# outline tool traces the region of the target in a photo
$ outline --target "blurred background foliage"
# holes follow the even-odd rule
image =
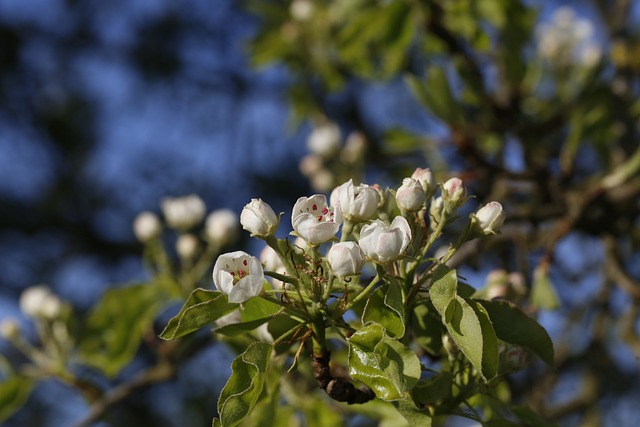
[[[238,211],[252,197],[263,197],[278,211],[288,211],[298,196],[331,189],[349,178],[390,186],[419,166],[429,166],[441,180],[456,174],[477,197],[468,209],[495,199],[504,205],[509,219],[501,235],[482,244],[469,244],[454,260],[461,274],[480,288],[494,269],[520,274],[535,303],[533,308],[556,342],[556,371],[547,371],[536,365],[510,378],[512,401],[529,404],[547,418],[563,425],[633,425],[640,420],[638,309],[640,301],[639,200],[640,187],[639,102],[640,3],[629,0],[593,1],[455,0],[302,0],[81,2],[32,0],[0,2],[0,276],[0,309],[3,315],[17,317],[28,338],[37,336],[31,324],[18,310],[17,299],[24,288],[43,281],[83,317],[115,283],[150,281],[130,225],[141,210],[157,211],[161,197],[198,193],[210,210],[226,207]],[[228,375],[233,350],[203,338],[159,384],[131,393],[111,409],[108,425],[209,425],[215,410],[215,399]],[[82,422],[89,406],[75,388],[53,380],[39,382],[22,409],[6,420],[5,425],[64,426]],[[87,368],[78,368],[77,377],[105,391],[124,384],[160,357],[150,337],[132,361],[113,379]],[[339,126],[341,150],[318,157],[308,151],[304,141],[311,130],[334,124]],[[332,412],[298,402],[306,418],[337,425]],[[0,350],[14,366],[24,361],[13,347],[0,340]],[[259,248],[245,237],[235,247]],[[350,425],[367,425],[357,416]]]

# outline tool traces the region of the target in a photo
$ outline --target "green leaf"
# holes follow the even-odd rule
[[[549,263],[543,261],[536,266],[533,275],[533,284],[531,294],[531,300],[533,305],[540,308],[548,310],[554,310],[559,308],[560,302],[553,285],[549,277]]]
[[[0,381],[0,423],[7,419],[25,404],[32,390],[33,386],[32,380],[17,375],[13,375]]]
[[[428,427],[432,425],[431,424],[432,418],[425,412],[418,409],[415,405],[412,399],[402,399],[397,401],[393,402],[394,405],[398,411],[409,423],[412,426]]]
[[[216,333],[232,336],[237,335],[251,331],[274,318],[282,311],[282,307],[276,304],[261,298],[253,298],[242,304],[240,312],[240,322],[229,324],[215,329]]]
[[[228,302],[228,296],[222,292],[209,290],[198,288],[193,291],[183,306],[178,314],[171,319],[159,337],[168,340],[175,339],[197,330],[204,326],[209,324],[237,308],[238,304]]]
[[[412,396],[415,401],[421,404],[426,405],[424,404],[432,405],[441,400],[446,399],[451,396],[454,377],[452,373],[447,371],[443,371],[426,380],[422,380],[417,383],[412,392]]]
[[[79,342],[80,356],[85,363],[100,369],[108,376],[114,376],[133,359],[138,349],[144,333],[150,329],[153,321],[158,313],[168,301],[168,295],[152,284],[138,284],[122,288],[112,289],[105,292],[98,304],[94,307],[84,325]]]
[[[374,322],[382,325],[389,336],[400,338],[405,334],[405,314],[404,305],[402,301],[402,292],[399,286],[393,285],[385,284],[372,293],[367,302],[362,317],[362,323]]]
[[[455,270],[442,265],[435,271],[430,289],[430,295],[433,305],[440,314],[445,325],[450,335],[465,355],[486,380],[493,378],[497,373],[498,363],[498,353],[497,338],[486,310],[472,300],[457,295],[457,278]]]
[[[436,311],[432,304],[420,304],[415,307],[412,314],[412,328],[417,344],[432,355],[436,355],[440,354],[442,347],[442,336],[445,331],[444,326],[440,320],[440,315]]]
[[[263,390],[266,375],[273,347],[269,344],[258,342],[252,344],[232,362],[232,372],[231,376],[221,392],[218,402],[218,408],[219,420],[213,420],[213,426],[230,427],[239,425],[246,416],[251,412]]]
[[[417,355],[410,349],[400,342],[389,337],[381,325],[374,323],[370,323],[362,328],[349,339],[349,372],[352,378],[362,382],[374,391],[377,396],[386,401],[394,401],[407,397],[410,391],[420,378],[421,368]]]
[[[407,75],[404,79],[416,98],[434,114],[446,122],[459,126],[464,124],[464,119],[457,101],[453,95],[445,71],[442,67],[432,66],[425,79],[421,79],[415,76]]]
[[[498,338],[509,343],[518,345],[531,351],[537,355],[546,363],[553,368],[554,364],[554,352],[553,343],[546,331],[543,327],[513,304],[507,301],[478,301],[487,311],[492,322],[495,331]]]

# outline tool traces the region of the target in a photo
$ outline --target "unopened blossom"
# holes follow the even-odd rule
[[[219,246],[223,246],[232,242],[237,238],[239,221],[238,215],[233,211],[229,209],[219,209],[210,213],[205,220],[205,235],[208,240]]]
[[[20,335],[21,331],[20,326],[17,320],[13,318],[5,318],[0,321],[0,337],[10,341],[16,338]]]
[[[373,216],[377,209],[380,201],[380,195],[375,189],[365,184],[355,185],[351,179],[349,181],[335,188],[331,194],[330,199],[331,205],[339,208],[343,218],[352,221],[362,221],[367,220]]]
[[[198,196],[193,194],[180,197],[167,197],[162,200],[161,204],[161,208],[167,223],[170,227],[181,230],[186,230],[195,226],[202,221],[206,212],[206,207],[204,201]]]
[[[26,315],[32,317],[42,317],[42,309],[48,296],[52,294],[50,290],[46,285],[37,285],[28,288],[23,291],[20,297],[19,303],[21,311]]]
[[[408,212],[415,212],[419,211],[425,207],[426,199],[426,194],[422,185],[418,180],[411,178],[404,178],[401,186],[396,190],[396,201],[401,210]]]
[[[466,198],[466,189],[464,188],[462,180],[456,177],[454,177],[445,182],[442,187],[442,198],[445,204],[445,208],[449,211],[453,211],[463,204]]]
[[[506,216],[500,203],[495,201],[492,201],[478,210],[474,215],[476,224],[479,230],[485,235],[490,235],[497,234],[505,221]]]
[[[236,303],[241,303],[261,293],[265,280],[262,264],[257,258],[242,251],[237,251],[226,253],[219,256],[214,266],[213,273],[213,282],[217,289],[228,295],[229,302]]]
[[[262,263],[264,268],[269,271],[284,275],[287,273],[286,267],[281,259],[274,249],[269,246],[265,246],[260,253],[259,258]],[[277,279],[271,278],[272,283],[277,287],[282,287],[283,284],[284,283]]]
[[[294,20],[303,22],[307,21],[313,16],[314,6],[312,0],[293,0],[290,6],[290,14]]]
[[[250,232],[252,236],[263,238],[275,235],[277,229],[279,224],[279,218],[270,206],[265,202],[260,199],[252,199],[250,203],[245,206],[242,211],[240,217],[240,221],[244,229]]]
[[[310,178],[310,183],[312,188],[316,191],[322,192],[326,192],[333,188],[335,179],[333,173],[329,169],[323,168],[316,173],[314,173]]]
[[[342,217],[340,211],[328,206],[325,195],[316,194],[310,197],[300,197],[294,205],[292,213],[292,224],[294,231],[308,243],[316,245],[326,242],[336,235],[342,222]]]
[[[63,307],[63,303],[61,299],[56,295],[51,293],[45,297],[45,298],[40,309],[40,313],[41,317],[48,319],[54,319],[58,317],[62,314]]]
[[[374,261],[384,263],[393,261],[403,254],[407,247],[411,239],[411,230],[406,218],[397,215],[389,226],[380,220],[375,220],[371,223],[364,226],[361,231],[359,242],[360,246],[368,258]]]
[[[365,256],[362,250],[356,242],[340,242],[333,245],[327,254],[327,260],[336,276],[343,277],[358,274],[361,270],[365,260]]]
[[[432,199],[429,210],[429,216],[432,221],[431,224],[437,224],[441,220],[444,209],[444,203],[443,198],[439,196]]]
[[[162,228],[160,220],[157,215],[149,211],[145,211],[137,215],[133,223],[133,230],[135,235],[139,242],[145,243],[157,237],[161,232]]]
[[[198,251],[199,241],[197,237],[193,234],[187,233],[179,236],[176,242],[176,251],[181,259],[185,260],[189,260],[194,258]]]
[[[341,135],[340,128],[331,122],[330,124],[325,124],[315,127],[310,134],[307,141],[307,147],[311,153],[318,155],[324,158],[330,158],[339,150],[341,143]]]
[[[367,144],[365,136],[360,132],[355,131],[350,133],[345,142],[345,145],[340,155],[341,160],[347,163],[355,163],[358,161],[362,160],[365,153]]]
[[[316,174],[322,170],[324,166],[324,162],[322,158],[315,154],[308,154],[301,159],[299,165],[299,169],[302,174],[307,177],[310,177]]]
[[[427,197],[435,192],[437,186],[435,180],[431,171],[429,168],[424,169],[422,168],[416,168],[414,172],[412,173],[411,178],[418,180],[422,186],[424,190]]]

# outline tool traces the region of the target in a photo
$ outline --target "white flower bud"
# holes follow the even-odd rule
[[[237,238],[238,231],[239,219],[236,213],[229,209],[220,209],[214,211],[208,215],[205,221],[205,235],[208,240],[219,246],[223,246],[232,242]]]
[[[435,191],[437,187],[435,180],[431,171],[429,168],[424,169],[422,168],[416,168],[416,170],[412,173],[411,178],[418,180],[423,187],[424,191],[427,196],[432,195]]]
[[[418,180],[411,178],[404,178],[401,186],[396,190],[396,201],[401,210],[409,212],[415,212],[419,211],[425,207],[426,199],[426,194],[422,185]]]
[[[330,158],[337,152],[341,144],[341,135],[340,128],[334,124],[324,124],[313,129],[307,140],[307,147],[311,152],[324,158]]]
[[[327,260],[333,271],[339,277],[351,276],[359,273],[365,261],[365,257],[361,248],[354,242],[341,242],[333,245],[327,255]]]
[[[242,225],[244,230],[248,231],[253,236],[263,238],[275,235],[277,229],[279,224],[279,218],[268,204],[260,199],[252,199],[243,209],[240,216],[240,222]]]
[[[191,234],[183,234],[178,237],[176,244],[176,251],[181,259],[186,260],[190,260],[194,258],[197,253],[199,245],[199,240],[195,235]]]
[[[36,285],[38,286],[33,286],[26,289],[21,294],[19,303],[21,311],[26,315],[32,317],[42,317],[42,308],[47,298],[51,293],[50,289],[44,285]]]
[[[146,243],[159,235],[162,229],[161,222],[157,215],[151,212],[145,211],[138,214],[133,223],[133,230],[136,237],[141,243]]]
[[[41,306],[40,311],[40,315],[44,318],[49,319],[53,319],[57,318],[62,314],[63,304],[59,297],[52,293],[49,293],[44,299]]]
[[[358,185],[354,185],[352,180],[351,180],[339,186],[332,191],[330,198],[331,205],[340,209],[343,218],[352,221],[362,221],[367,220],[373,216],[377,209],[380,201],[380,195],[375,189],[365,184]]]
[[[444,203],[443,198],[439,196],[432,199],[429,210],[429,216],[431,220],[431,225],[435,226],[441,219],[444,208]]]
[[[351,132],[347,138],[344,148],[341,153],[341,161],[348,163],[354,163],[358,161],[363,159],[366,149],[367,142],[364,136],[361,132]]]
[[[196,195],[190,195],[181,197],[167,197],[162,200],[161,206],[166,222],[170,227],[181,230],[186,230],[193,227],[202,221],[206,211],[206,207],[202,199]]]
[[[21,329],[19,324],[17,320],[13,318],[5,318],[0,321],[0,337],[1,337],[9,341],[11,341],[19,337],[21,333]]]
[[[506,216],[500,203],[495,201],[492,201],[477,211],[475,218],[476,223],[481,232],[485,235],[492,235],[498,233],[505,220]]]
[[[312,0],[294,0],[290,6],[290,14],[294,20],[303,22],[307,21],[313,16],[314,6]]]
[[[317,155],[313,154],[309,154],[302,158],[299,164],[299,169],[302,174],[307,177],[310,177],[320,172],[323,168],[324,163],[321,157]]]
[[[360,232],[359,244],[366,256],[374,261],[384,263],[390,262],[395,260],[404,253],[411,239],[411,232],[410,227],[405,218],[401,216],[396,216],[390,225],[386,225],[382,220],[375,220],[369,224],[365,225]]]
[[[324,168],[313,174],[310,178],[310,182],[311,186],[315,191],[322,192],[326,192],[331,189],[334,185],[334,176],[330,170]]]

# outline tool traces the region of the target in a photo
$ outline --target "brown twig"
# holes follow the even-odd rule
[[[326,351],[320,355],[312,355],[312,364],[314,376],[319,386],[326,392],[328,396],[337,401],[341,402],[345,402],[349,404],[365,403],[376,397],[371,389],[367,388],[357,388],[345,378],[336,378],[331,375],[329,363],[330,361],[330,352]]]

